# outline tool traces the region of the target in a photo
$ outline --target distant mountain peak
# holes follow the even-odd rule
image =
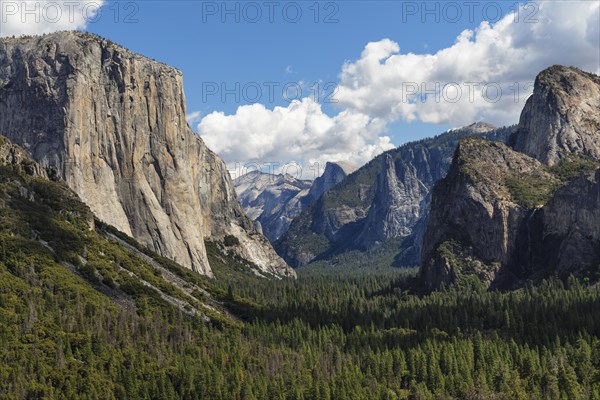
[[[554,165],[565,159],[571,154],[600,159],[600,77],[573,67],[555,65],[541,72],[536,78],[533,94],[528,100],[521,114],[518,130],[511,141],[515,150],[525,153],[548,165]]]
[[[300,180],[288,174],[271,174],[258,171],[254,171],[235,179],[233,183],[243,208],[250,219],[254,220],[261,228],[262,233],[272,242],[278,239],[288,227],[290,222],[302,209],[302,201],[307,195],[312,182],[307,180]]]
[[[322,175],[315,180],[309,192],[309,199],[312,201],[319,199],[324,193],[342,181],[351,173],[356,170],[355,166],[347,162],[342,161],[338,162],[327,162]]]
[[[479,132],[486,132],[491,131],[497,129],[497,127],[493,125],[486,122],[480,121],[481,122],[476,122],[465,127],[468,129]]]
[[[472,138],[463,139],[458,146],[448,175],[435,184],[429,220],[424,240],[421,275],[430,289],[461,281],[467,275],[474,275],[488,287],[509,288],[553,274],[565,277],[569,274],[584,274],[587,269],[596,268],[600,253],[600,233],[598,226],[600,215],[600,77],[571,67],[553,66],[541,72],[536,79],[533,96],[526,103],[517,128],[510,139],[510,146]]]
[[[498,129],[497,127],[493,125],[486,122],[480,121],[481,122],[476,122],[469,125],[450,129],[445,133],[458,132],[464,131],[466,130],[471,131],[475,133],[483,133],[491,131]]]
[[[346,161],[328,161],[326,163],[324,171],[327,171],[328,168],[333,168],[338,167],[342,169],[348,175],[353,172],[357,169],[356,165],[350,162]]]

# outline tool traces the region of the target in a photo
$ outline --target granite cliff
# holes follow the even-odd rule
[[[444,177],[451,163],[453,153],[460,139],[473,135],[494,140],[506,141],[513,131],[513,128],[496,128],[488,124],[479,122],[460,129],[451,130],[433,138],[410,143],[384,153],[351,174],[316,200],[293,221],[289,229],[275,245],[279,254],[293,267],[300,267],[317,260],[327,260],[339,255],[353,251],[363,252],[394,239],[403,240],[400,246],[393,245],[390,249],[396,257],[394,264],[398,266],[412,266],[420,264],[421,243],[430,203],[430,191],[435,181]]]
[[[521,115],[518,131],[512,139],[514,149],[529,155],[548,165],[554,165],[570,156],[579,155],[600,160],[600,143],[598,139],[600,122],[600,77],[577,69],[556,65],[541,72],[536,79],[533,94],[528,100]]]
[[[456,151],[448,176],[435,185],[428,225],[424,240],[421,274],[427,287],[434,290],[444,284],[456,283],[468,276],[475,276],[487,286],[494,288],[508,288],[551,275],[566,276],[570,274],[585,275],[597,270],[600,260],[600,160],[598,151],[600,144],[600,109],[599,105],[600,81],[597,76],[572,68],[554,66],[540,73],[536,80],[533,96],[529,99],[521,115],[519,126],[509,141],[513,148],[484,140],[464,139]]]
[[[356,167],[348,163],[342,162],[327,162],[322,175],[315,179],[310,189],[307,197],[305,201],[307,205],[311,202],[317,200],[327,191],[341,182],[350,174],[356,170]]]
[[[228,235],[236,236],[241,244],[235,249],[240,255],[255,264],[261,271],[280,276],[294,274],[245,215],[238,201],[225,165],[187,125],[182,75],[177,69],[143,57],[100,37],[80,32],[61,32],[43,36],[0,39],[0,133],[22,147],[41,165],[52,169],[91,209],[97,217],[167,257],[202,274],[212,275],[204,243],[205,239],[219,240]]]
[[[249,218],[257,223],[265,236],[272,242],[276,241],[287,229],[292,219],[302,211],[304,198],[308,195],[312,182],[295,178],[287,174],[280,174],[276,175],[254,171],[235,179],[233,183],[241,203]]]

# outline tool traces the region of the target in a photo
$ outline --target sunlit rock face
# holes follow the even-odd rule
[[[112,225],[165,256],[203,274],[212,275],[204,244],[205,239],[217,240],[231,234],[239,237],[241,243],[237,251],[260,269],[278,275],[294,275],[283,260],[277,256],[266,239],[256,231],[239,204],[225,165],[187,125],[182,75],[177,69],[141,56],[100,37],[79,32],[61,32],[38,37],[6,38],[0,40],[0,132],[25,149],[43,166],[55,166],[64,180],[92,210],[98,218]]]

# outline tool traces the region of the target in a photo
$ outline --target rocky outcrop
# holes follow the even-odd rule
[[[241,203],[249,218],[257,222],[261,227],[263,234],[272,242],[276,241],[288,228],[291,221],[303,210],[303,201],[309,193],[312,182],[295,178],[287,174],[280,174],[276,175],[254,171],[234,179],[234,185]]]
[[[593,172],[581,175],[564,187],[558,190],[551,200],[545,205],[540,216],[541,223],[542,241],[541,246],[533,249],[537,251],[536,257],[542,266],[554,266],[558,274],[563,275],[573,272],[577,272],[583,267],[594,265],[600,265],[600,168]]]
[[[493,288],[507,288],[521,285],[525,281],[552,275],[583,274],[600,263],[600,190],[598,185],[600,161],[597,154],[600,142],[597,123],[600,119],[600,107],[589,107],[598,100],[597,77],[572,68],[552,67],[538,75],[533,95],[523,110],[518,128],[510,140],[512,146],[524,154],[499,143],[473,139],[464,139],[457,149],[449,174],[435,185],[427,229],[424,238],[421,274],[427,287],[434,290],[442,285],[455,283],[470,275],[475,276],[487,286]]]
[[[354,244],[357,248],[365,250],[377,243],[381,243],[395,237],[410,235],[415,224],[422,216],[422,212],[425,208],[422,203],[430,190],[423,182],[419,180],[415,165],[405,162],[401,159],[398,160],[398,167],[391,155],[387,154],[381,159],[382,163],[377,180],[375,197],[364,222],[362,229],[355,237]]]
[[[486,286],[494,288],[507,288],[521,285],[526,280],[554,273],[561,275],[580,272],[600,262],[600,231],[598,222],[600,218],[600,169],[586,173],[571,181],[565,181],[559,170],[550,168],[524,154],[516,152],[501,144],[466,138],[460,144],[448,176],[435,185],[428,226],[424,239],[421,275],[430,290],[458,282],[467,275],[477,276]],[[586,168],[595,167],[586,163]]]
[[[178,70],[133,53],[109,41],[90,34],[74,32],[63,32],[37,37],[0,39],[0,131],[22,147],[44,167],[52,166],[100,219],[114,226],[167,257],[203,274],[211,275],[204,245],[205,238],[218,239],[231,233],[240,239],[239,254],[255,264],[262,270],[279,275],[293,275],[285,263],[273,251],[266,239],[256,232],[240,206],[225,164],[187,126],[182,74]]]
[[[580,155],[600,159],[600,77],[574,68],[559,66],[554,66],[541,72],[536,79],[533,94],[528,100],[521,115],[519,129],[513,140],[515,150],[525,153],[549,165],[554,165],[565,159],[567,155]]]
[[[351,173],[356,170],[356,167],[350,164],[342,162],[327,162],[323,174],[314,180],[305,202],[306,203],[319,199],[321,195],[341,182]]]
[[[532,208],[541,207],[560,183],[558,179],[546,170],[540,162],[501,143],[472,138],[461,141],[447,177],[436,184],[433,191],[427,231],[424,238],[422,275],[430,289],[454,282],[464,275],[475,274],[488,286],[493,282],[500,267],[515,263],[514,256],[523,242],[519,234],[522,223],[530,214]],[[536,191],[535,205],[531,208],[518,190]],[[519,269],[528,269],[529,265],[519,265]]]
[[[48,172],[38,164],[34,162],[26,152],[18,146],[11,143],[6,137],[0,136],[0,166],[9,168],[14,171],[28,175],[33,177],[37,177],[46,179],[50,178]]]
[[[430,202],[430,191],[435,181],[444,177],[451,163],[453,152],[460,139],[472,135],[505,141],[513,131],[512,127],[497,129],[489,124],[477,123],[467,127],[446,132],[434,138],[409,143],[379,156],[350,175],[340,183],[326,192],[294,220],[289,229],[276,244],[277,251],[291,266],[298,267],[318,259],[327,259],[346,252],[355,250],[364,251],[393,238],[406,237],[400,248],[396,248],[396,266],[411,266],[419,264],[421,243]]]
[[[24,234],[40,241],[39,232],[34,229],[28,230],[7,228],[13,224],[26,224],[25,219],[34,217],[39,224],[39,215],[31,212],[32,207],[34,209],[45,203],[46,208],[51,203],[55,208],[64,206],[69,210],[64,214],[69,216],[69,220],[78,220],[82,222],[81,228],[92,230],[95,228],[94,216],[88,207],[83,204],[76,194],[62,183],[53,168],[45,168],[32,160],[29,154],[20,147],[12,143],[5,136],[0,136],[0,184],[2,188],[0,192],[0,209],[4,215],[12,215],[9,223],[2,228],[10,230],[10,236]],[[14,213],[15,209],[19,208],[20,212]],[[48,242],[41,241],[46,247]]]

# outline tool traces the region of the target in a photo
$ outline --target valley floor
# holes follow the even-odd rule
[[[218,284],[207,285],[242,322],[224,318],[207,324],[176,309],[150,289],[134,294],[135,310],[118,307],[79,276],[70,274],[65,267],[47,260],[42,267],[34,264],[26,254],[0,262],[0,360],[0,394],[1,398],[164,399],[427,399],[441,398],[476,399],[596,399],[600,390],[600,316],[596,311],[600,303],[600,288],[572,279],[567,282],[555,280],[509,293],[487,292],[475,285],[420,296],[413,292],[416,271],[391,269],[369,272],[362,270],[300,270],[299,280],[274,282],[252,277],[242,268],[231,268],[221,245],[207,243],[213,262]]]

